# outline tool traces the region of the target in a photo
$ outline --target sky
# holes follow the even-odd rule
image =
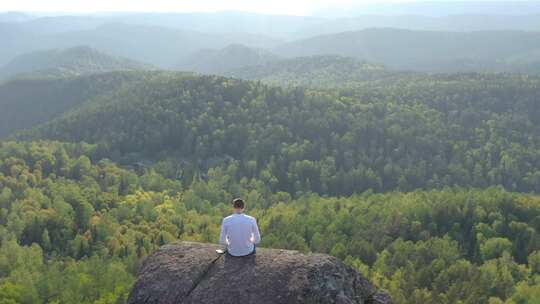
[[[386,3],[391,2],[401,3],[415,1],[413,0],[385,0],[381,1],[373,0],[0,0],[0,11],[58,12],[86,13],[91,12],[120,12],[133,11],[156,12],[180,12],[237,10],[273,14],[302,15],[310,15],[324,9],[341,9],[358,5],[382,2]]]

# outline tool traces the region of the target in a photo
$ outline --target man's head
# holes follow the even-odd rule
[[[239,198],[237,198],[232,201],[233,207],[236,213],[241,213],[243,212],[245,208],[245,204],[243,200]]]

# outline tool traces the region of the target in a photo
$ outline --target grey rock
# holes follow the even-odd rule
[[[216,254],[219,245],[187,242],[165,245],[145,260],[128,300],[128,304],[180,304],[230,304],[243,303],[250,304],[310,303],[325,304],[329,303],[344,304],[390,304],[392,299],[386,294],[379,291],[359,273],[336,258],[321,254],[303,254],[297,251],[258,248],[256,255],[241,258]]]

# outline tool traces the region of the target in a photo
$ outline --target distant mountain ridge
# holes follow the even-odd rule
[[[422,30],[437,31],[458,32],[506,30],[540,31],[540,13],[532,14],[528,15],[493,15],[477,14],[438,16],[415,15],[409,14],[392,16],[390,15],[364,15],[331,19],[323,23],[307,27],[299,31],[298,37],[310,37],[319,35],[330,34],[348,31],[356,31],[374,28],[391,28],[413,30]]]
[[[398,3],[390,1],[384,1],[387,3],[363,2],[349,5],[346,9],[336,9],[328,8],[315,14],[318,16],[332,17],[341,16],[352,16],[362,14],[394,15],[407,15],[442,16],[471,14],[494,15],[515,15],[520,16],[530,14],[540,14],[540,3],[537,1],[526,1],[522,0],[514,1],[477,1],[479,0],[467,1],[462,0],[456,1],[439,1],[430,0],[426,1],[414,1]]]
[[[80,45],[86,45],[114,55],[152,64],[167,69],[179,68],[211,73],[264,63],[267,56],[233,48],[233,52],[226,53],[229,45],[239,45],[266,51],[282,57],[302,57],[318,55],[338,55],[383,64],[391,68],[435,72],[488,71],[531,72],[540,60],[540,13],[535,15],[533,10],[529,15],[481,15],[419,16],[415,15],[387,16],[364,15],[359,17],[341,18],[302,17],[234,12],[200,13],[176,13],[166,14],[154,13],[42,17],[23,22],[0,22],[0,34],[3,44],[0,50],[0,65],[6,64],[16,56],[33,51],[55,48],[68,48]],[[220,54],[210,50],[223,50]]]
[[[230,70],[244,67],[264,64],[277,61],[280,58],[276,55],[264,49],[252,48],[238,44],[232,44],[222,49],[207,49],[198,51],[183,59],[178,66],[178,69],[183,70],[194,71],[204,73],[209,73],[220,74]]]
[[[207,33],[156,26],[119,23],[106,23],[95,28],[50,34],[41,34],[33,32],[18,24],[5,23],[0,25],[0,33],[6,43],[0,50],[0,65],[5,64],[18,55],[38,50],[57,48],[68,48],[80,45],[86,45],[117,56],[121,56],[148,63],[165,68],[174,68],[180,59],[200,49],[221,48],[234,43],[240,43],[252,47],[271,47],[277,45],[282,41],[255,34],[245,33]]]
[[[277,54],[286,57],[312,56],[330,54],[356,58],[373,62],[378,62],[393,68],[410,70],[440,72],[482,71],[512,71],[514,65],[519,65],[540,62],[540,33],[519,31],[485,31],[461,33],[454,32],[417,31],[382,28],[323,35],[283,44],[272,50]]]
[[[0,68],[0,78],[6,78],[23,74],[34,74],[34,76],[54,76],[58,77],[71,76],[100,73],[115,71],[125,71],[147,69],[154,69],[151,65],[141,63],[125,58],[109,55],[87,46],[79,46],[66,49],[58,49],[38,51],[18,56],[6,65]]]

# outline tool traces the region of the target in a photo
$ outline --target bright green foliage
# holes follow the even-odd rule
[[[226,168],[210,169],[207,180],[198,180],[182,186],[179,181],[166,179],[148,167],[137,174],[122,168],[105,159],[96,160],[97,149],[95,145],[48,142],[1,142],[0,147],[0,243],[0,303],[124,303],[142,259],[162,245],[179,239],[209,242],[217,241],[221,219],[230,212],[229,199],[235,196],[246,197],[249,213],[257,217],[263,237],[261,246],[327,253],[335,255],[365,274],[376,284],[389,291],[397,303],[533,303],[539,292],[540,237],[538,233],[540,213],[540,196],[511,193],[499,187],[482,190],[468,190],[460,188],[402,193],[376,194],[369,192],[348,197],[321,197],[312,193],[293,199],[287,193],[273,193],[267,185],[256,179],[242,179],[238,182],[231,178],[238,169],[233,162]]]

